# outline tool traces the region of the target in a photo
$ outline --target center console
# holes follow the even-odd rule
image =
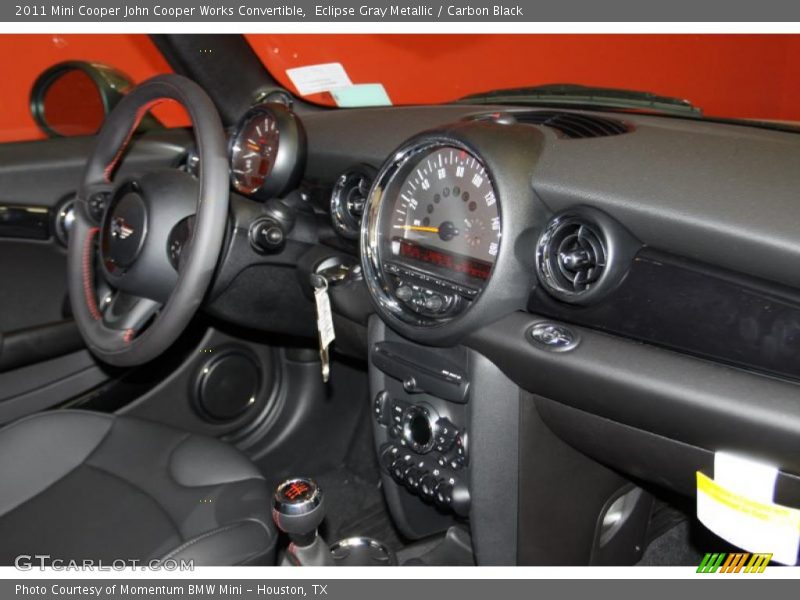
[[[468,514],[469,507],[467,433],[465,423],[467,382],[465,374],[456,362],[401,342],[377,342],[372,348],[372,363],[385,375],[384,388],[375,395],[373,409],[377,432],[382,442],[379,448],[380,462],[396,482],[425,501],[434,503],[438,508],[463,516]]]
[[[370,346],[370,388],[373,393],[372,409],[374,437],[388,501],[402,531],[407,537],[418,538],[445,530],[456,520],[468,516],[471,502],[470,487],[469,382],[467,375],[467,355],[464,349],[431,350],[401,338],[378,323],[372,323]]]
[[[470,532],[475,560],[480,564],[516,564],[519,389],[484,357],[462,346],[436,348],[419,344],[402,337],[377,317],[372,317],[368,329],[370,391],[375,448],[380,464],[384,494],[394,522],[405,538],[418,539],[444,532],[455,525],[467,526]]]

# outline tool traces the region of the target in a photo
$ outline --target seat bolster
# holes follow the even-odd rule
[[[3,463],[2,471],[6,484],[0,486],[0,515],[5,514],[38,495],[79,466],[87,459],[109,433],[114,423],[113,416],[84,411],[55,411],[42,413],[14,422],[0,430],[0,459]]]
[[[166,554],[159,560],[163,562],[169,560],[191,560],[195,566],[242,565],[257,565],[270,564],[273,557],[277,536],[258,520],[248,519],[216,528],[192,538]]]
[[[226,444],[222,444],[210,438],[192,435],[181,442],[172,453],[169,463],[170,473],[175,482],[186,487],[197,487],[218,485],[256,478],[264,479],[254,464],[235,448]]]

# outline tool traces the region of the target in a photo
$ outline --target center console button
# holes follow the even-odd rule
[[[436,493],[436,488],[440,482],[439,478],[428,472],[419,482],[419,492],[422,497],[427,500],[432,501],[434,500]]]
[[[447,481],[443,481],[437,486],[434,501],[441,508],[451,510],[457,514],[463,516],[469,515],[470,495],[467,487],[464,482],[455,479],[451,479]]]
[[[448,419],[443,417],[438,419],[436,423],[436,431],[435,450],[440,453],[444,454],[450,449],[459,435],[459,429]]]
[[[412,376],[407,376],[403,381],[403,388],[407,393],[412,394],[421,393],[423,390],[420,389],[417,383],[416,378]]]
[[[406,285],[402,285],[398,287],[395,293],[397,298],[402,301],[405,302],[409,301],[413,295],[413,291],[411,287]]]
[[[388,407],[390,400],[390,394],[385,390],[376,393],[373,407],[375,418],[378,423],[385,426],[390,424],[390,417]]]
[[[435,293],[430,295],[425,299],[424,306],[426,309],[432,312],[437,312],[441,310],[444,306],[444,300],[441,295]]]
[[[390,473],[394,480],[400,484],[404,484],[407,470],[413,466],[413,463],[410,456],[406,455],[398,458],[393,462],[390,468]]]
[[[392,465],[399,455],[400,449],[399,447],[391,444],[385,446],[381,451],[380,456],[380,463],[387,471],[390,470]]]
[[[418,467],[412,466],[406,471],[405,476],[405,484],[408,489],[415,491],[420,487],[421,480],[425,474],[424,470]]]
[[[449,508],[452,501],[452,495],[453,485],[443,480],[435,489],[435,497],[434,497],[436,504],[443,508]]]

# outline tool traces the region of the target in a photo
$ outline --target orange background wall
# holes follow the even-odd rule
[[[639,89],[688,99],[703,108],[708,115],[800,121],[800,35],[328,35],[261,35],[247,35],[249,42],[276,77],[291,89],[285,69],[327,62],[342,62],[354,83],[382,83],[395,104],[442,102],[482,89],[566,82]],[[68,60],[84,60],[108,63],[129,75],[136,82],[171,69],[146,35],[68,35],[0,35],[0,72],[3,76],[3,90],[0,96],[0,141],[42,138],[29,113],[28,97],[36,76],[53,63]],[[184,112],[172,105],[157,108],[157,116],[170,127],[187,123]],[[327,104],[331,99],[320,94],[310,99]]]
[[[252,35],[247,37],[257,52],[286,85],[290,85],[284,71],[288,68],[335,61],[342,63],[354,83],[383,83],[394,104],[448,101],[475,91],[553,83],[577,83],[587,85],[629,88],[689,99],[704,109],[707,115],[800,121],[800,35],[620,35],[598,34],[592,35]]]
[[[137,82],[158,74],[172,71],[147,35],[104,35],[82,34],[54,35],[26,35],[2,34],[0,38],[0,70],[3,80],[0,96],[0,141],[36,139],[46,137],[39,130],[30,114],[29,101],[31,87],[40,73],[53,64],[68,60],[81,60],[104,63],[117,68]],[[189,121],[183,110],[173,103],[164,103],[153,112],[165,123],[171,125],[184,125]]]

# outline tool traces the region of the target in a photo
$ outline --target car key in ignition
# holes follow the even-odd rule
[[[310,277],[314,292],[317,316],[317,325],[319,337],[321,368],[323,382],[327,383],[330,377],[330,363],[329,350],[331,343],[335,340],[335,335],[330,300],[328,294],[328,280],[325,275],[318,273],[313,273]]]

